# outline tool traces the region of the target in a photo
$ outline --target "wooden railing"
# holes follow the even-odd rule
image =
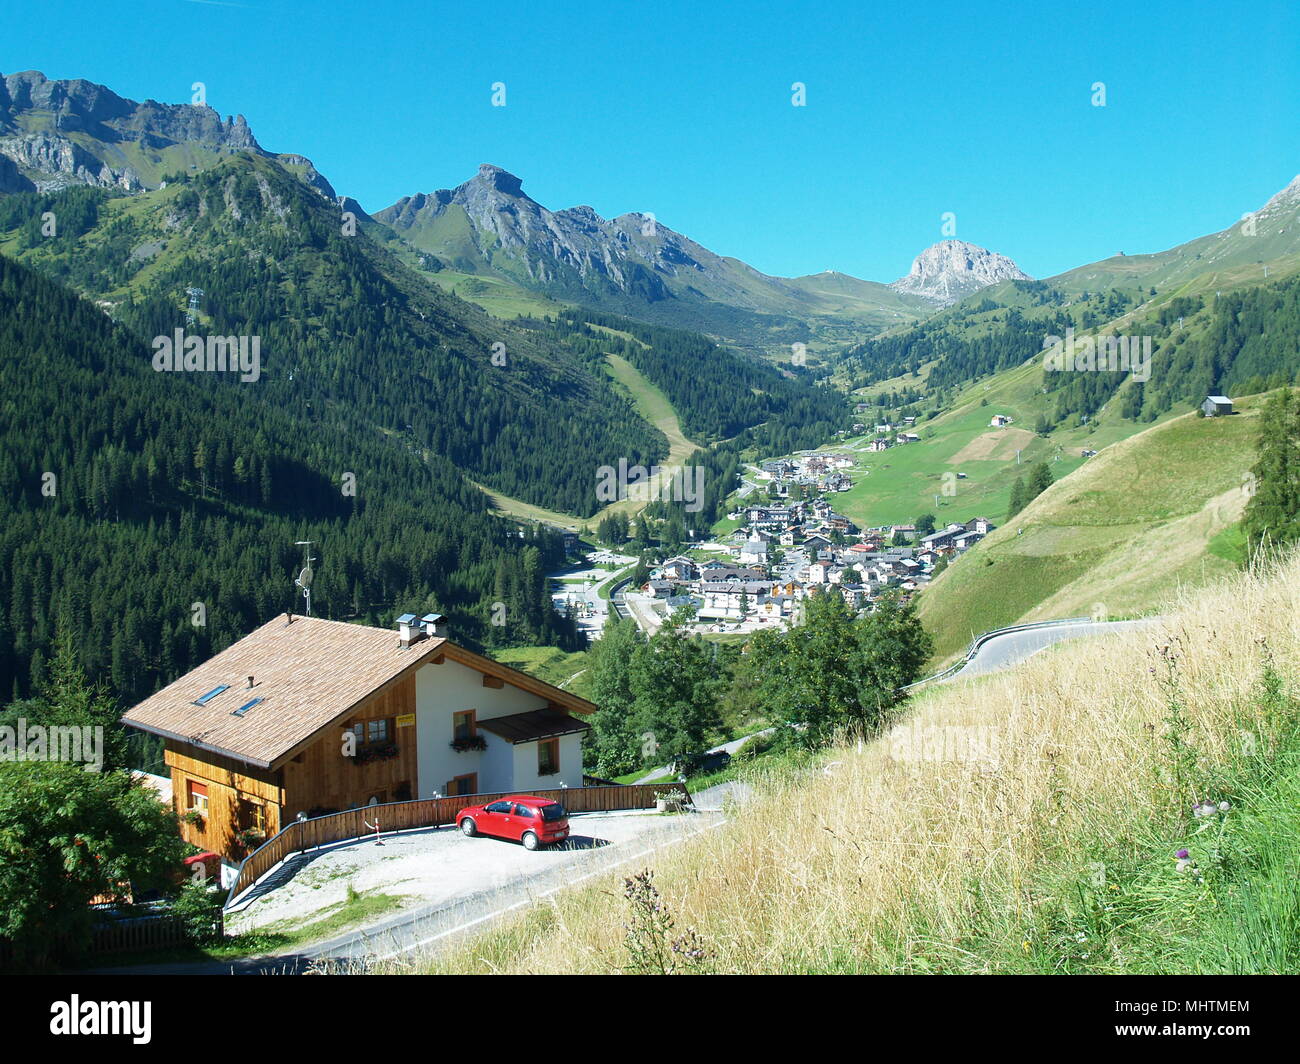
[[[93,953],[104,953],[141,950],[168,946],[189,944],[189,938],[185,920],[171,913],[159,913],[134,917],[109,919],[96,925],[93,930],[91,949]],[[219,916],[215,930],[219,936],[222,932],[221,920]]]
[[[356,808],[301,821],[294,821],[245,858],[229,891],[225,905],[228,909],[236,898],[289,856],[316,847],[363,837],[374,833],[364,825],[378,823],[382,834],[452,824],[458,810],[520,793],[515,791],[405,801]],[[648,808],[654,806],[656,795],[670,792],[681,793],[688,801],[690,796],[684,783],[615,785],[528,791],[529,794],[559,802],[571,813]]]

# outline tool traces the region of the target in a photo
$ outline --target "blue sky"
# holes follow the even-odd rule
[[[779,276],[834,269],[885,282],[905,273],[914,254],[941,237],[942,214],[956,214],[956,236],[1007,254],[1038,277],[1114,254],[1158,250],[1227,226],[1300,174],[1300,6],[1292,0],[1206,3],[924,4],[715,2],[569,3],[252,0],[135,0],[126,6],[95,0],[5,1],[0,72],[39,68],[50,77],[85,77],[130,98],[186,103],[197,80],[221,114],[243,113],[264,148],[307,154],[335,186],[373,212],[404,195],[458,184],[490,161],[519,174],[529,195],[553,209],[586,203],[606,217],[641,209],[711,248]],[[507,106],[491,107],[492,83],[505,82]],[[806,107],[791,106],[792,83],[806,84]],[[1106,83],[1106,107],[1090,103],[1097,81]]]

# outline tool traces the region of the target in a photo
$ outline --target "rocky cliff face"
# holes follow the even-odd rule
[[[103,86],[79,79],[53,80],[34,70],[0,77],[0,158],[0,191],[22,191],[29,187],[47,191],[75,184],[121,188],[130,191],[157,186],[168,167],[181,165],[176,149],[188,147],[185,166],[202,166],[235,149],[264,154],[243,116],[224,118],[207,105],[172,104],[124,99]],[[323,195],[333,199],[333,190],[307,159],[297,156],[278,156]]]
[[[652,301],[669,297],[676,281],[687,281],[696,288],[739,289],[728,275],[736,265],[661,225],[648,215],[630,213],[608,220],[586,205],[551,212],[523,192],[521,179],[499,167],[484,163],[475,177],[453,189],[406,197],[374,216],[420,246],[448,260],[477,256],[493,268],[557,290],[614,291]],[[468,235],[456,230],[461,246],[450,247],[457,209],[471,222]]]
[[[966,242],[950,239],[934,244],[917,256],[908,275],[896,281],[890,286],[897,291],[920,296],[941,305],[954,303],[981,289],[1004,280],[1028,280],[1032,279],[1007,257]]]

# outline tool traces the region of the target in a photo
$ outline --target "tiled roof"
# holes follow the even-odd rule
[[[269,768],[321,729],[345,715],[353,707],[406,672],[440,653],[533,693],[586,713],[596,707],[548,684],[462,649],[441,638],[424,638],[402,649],[397,631],[296,615],[290,623],[283,613],[129,710],[121,719],[131,726]],[[224,685],[229,687],[199,706],[195,700]],[[234,713],[256,698],[260,700],[238,716]],[[254,677],[254,687],[248,688],[248,676]]]
[[[514,744],[588,731],[591,727],[588,723],[561,712],[549,709],[538,709],[509,715],[477,720],[477,726],[501,737]]]

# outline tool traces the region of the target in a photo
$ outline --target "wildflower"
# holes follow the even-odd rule
[[[1180,849],[1175,856],[1176,864],[1176,871],[1181,873],[1186,870],[1191,863],[1188,851],[1185,849]]]
[[[1086,941],[1087,937],[1086,933],[1082,932],[1078,932],[1075,937],[1077,942],[1082,943]]]
[[[1230,803],[1225,800],[1219,803],[1218,808],[1219,812],[1227,812],[1230,808]]]

